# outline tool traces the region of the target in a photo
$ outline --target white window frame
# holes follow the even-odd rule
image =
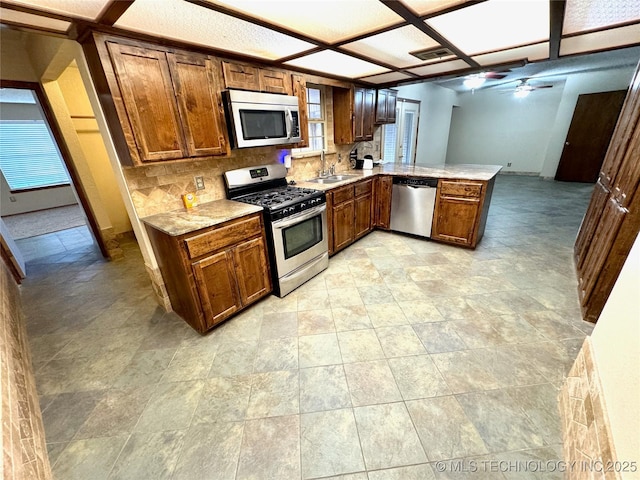
[[[319,155],[322,150],[327,150],[327,126],[326,103],[326,86],[309,84],[307,87],[307,106],[308,128],[307,134],[310,146],[311,144],[311,128],[312,124],[321,124],[323,133],[322,137],[323,141],[323,146],[320,150],[310,148],[312,147],[296,148],[292,149],[292,157],[296,158]],[[320,108],[321,118],[316,119],[312,119],[310,114],[309,89],[314,89],[320,91]]]

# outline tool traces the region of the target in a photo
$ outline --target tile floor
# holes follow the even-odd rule
[[[475,252],[377,230],[331,259],[329,269],[283,299],[271,296],[202,337],[173,314],[156,307],[137,245],[124,244],[125,258],[105,263],[90,244],[29,261],[23,295],[51,462],[56,479],[297,479],[336,478],[353,480],[562,478],[562,473],[531,474],[514,471],[509,462],[558,460],[561,440],[556,398],[558,389],[591,325],[580,321],[571,248],[593,187],[582,184],[560,184],[531,177],[499,176],[484,238]]]

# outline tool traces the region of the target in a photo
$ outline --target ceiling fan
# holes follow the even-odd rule
[[[548,88],[552,88],[554,86],[549,84],[545,85],[540,85],[534,86],[529,83],[529,78],[520,79],[518,84],[515,88],[514,93],[515,98],[523,98],[529,95],[532,91],[540,89]]]
[[[492,71],[482,72],[471,74],[465,76],[463,82],[464,86],[472,90],[472,94],[475,89],[476,89],[481,87],[487,79],[498,80],[502,79],[507,76],[506,73],[512,71],[509,69],[506,69],[498,71]]]

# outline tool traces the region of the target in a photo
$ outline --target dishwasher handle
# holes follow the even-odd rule
[[[437,188],[438,182],[438,178],[420,177],[400,177],[398,176],[393,178],[393,185],[399,185],[408,187],[419,188]]]

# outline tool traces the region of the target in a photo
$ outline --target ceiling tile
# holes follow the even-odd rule
[[[366,32],[404,22],[401,17],[377,0],[299,0],[295,2],[283,0],[268,1],[250,0],[207,0],[211,3],[227,7],[288,29],[325,42],[332,43],[347,39]]]
[[[418,65],[426,62],[424,62],[408,52],[438,47],[438,43],[412,25],[408,25],[354,42],[343,45],[341,48],[372,58],[374,58],[400,68],[410,66]]]
[[[589,1],[579,0],[567,0],[563,28],[563,35],[587,31],[640,20],[640,0],[593,0]]]
[[[472,59],[479,63],[481,65],[492,65],[506,63],[525,59],[529,61],[535,61],[548,59],[549,55],[549,42],[543,42],[538,44],[515,48],[472,57]]]
[[[623,27],[580,35],[562,39],[560,47],[560,56],[608,49],[627,45],[631,45],[640,43],[640,24],[636,24]]]
[[[411,76],[401,72],[390,72],[388,73],[360,78],[361,80],[377,84],[380,84],[404,80],[411,78]]]
[[[40,16],[8,9],[4,8],[0,8],[0,16],[3,22],[30,26],[63,33],[67,31],[71,24],[70,22]]]
[[[426,23],[434,28],[452,43],[468,55],[473,55],[545,41],[549,39],[549,0],[523,0],[519,1],[503,0],[489,0],[484,2],[428,19]]]
[[[95,20],[110,0],[9,0],[5,3],[12,4],[21,5],[48,12]]]
[[[336,52],[327,50],[302,57],[284,63],[286,64],[323,73],[351,78],[356,78],[390,71],[387,68]]]
[[[421,16],[440,11],[447,8],[466,3],[467,0],[402,0],[402,2]]]
[[[311,49],[314,45],[254,24],[180,0],[136,0],[114,25],[118,27],[153,35],[205,46],[264,59],[274,60]]]
[[[470,67],[467,63],[462,60],[456,60],[430,65],[424,66],[407,70],[418,75],[425,76],[433,75],[445,72],[454,71],[465,69]]]

